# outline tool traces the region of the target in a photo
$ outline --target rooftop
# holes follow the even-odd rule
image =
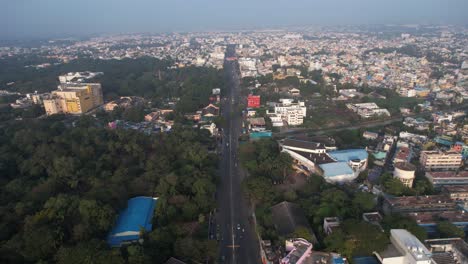
[[[445,185],[447,186],[443,186],[443,189],[449,193],[453,193],[468,192],[468,185]]]
[[[364,149],[346,149],[348,150],[343,150],[331,151],[327,154],[329,154],[331,158],[335,159],[337,161],[348,162],[348,161],[357,159],[360,160],[364,160],[368,158],[368,154],[366,150]]]
[[[328,163],[332,163],[335,161],[326,153],[312,153],[293,150],[295,152],[306,158],[311,161],[315,164],[323,164]]]
[[[323,171],[324,178],[325,177],[331,177],[345,175],[354,175],[354,172],[348,164],[347,162],[335,162],[331,163],[321,164],[319,166]]]
[[[401,170],[410,171],[415,171],[416,169],[416,168],[413,164],[406,162],[398,162],[394,164],[395,168],[397,168]]]
[[[464,178],[468,178],[468,171],[462,171],[458,172],[458,174],[454,171],[437,171],[439,172],[434,171],[430,171],[425,173],[433,178],[451,178],[455,177]]]
[[[283,146],[286,147],[291,147],[307,149],[313,150],[320,149],[325,149],[325,147],[324,145],[320,143],[307,141],[303,140],[291,139],[285,139],[282,143]]]
[[[429,207],[434,204],[442,205],[448,205],[453,206],[455,205],[450,198],[444,195],[428,195],[424,196],[414,196],[392,197],[386,197],[386,201],[395,207],[417,207],[415,206]]]
[[[141,197],[134,197],[128,201],[127,208],[122,211],[119,216],[114,227],[109,234],[107,238],[108,244],[113,247],[119,246],[128,241],[137,241],[140,237],[140,232],[141,228],[147,231],[152,231],[152,219],[157,200],[157,198],[139,196]]]
[[[468,223],[468,214],[466,214],[462,211],[440,211],[436,212],[427,212],[409,213],[408,216],[409,216],[415,220],[418,224],[434,224],[438,222],[443,220],[448,221],[454,223]]]

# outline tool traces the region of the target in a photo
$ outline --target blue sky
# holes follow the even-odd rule
[[[375,24],[395,23],[402,24],[427,23],[436,24],[468,24],[468,0],[310,0],[142,0],[0,0],[0,38],[4,39],[70,36],[98,33],[158,32],[181,31],[199,31],[241,29],[259,27],[297,25]]]

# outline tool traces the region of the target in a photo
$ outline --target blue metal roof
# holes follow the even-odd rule
[[[139,238],[139,233],[142,227],[146,231],[152,231],[152,220],[157,198],[140,196],[129,199],[127,208],[121,212],[114,227],[109,234],[107,238],[107,242],[110,246],[115,247],[121,246],[123,242],[137,241]]]
[[[338,161],[343,162],[347,162],[355,159],[364,160],[368,158],[368,154],[366,150],[364,149],[349,149],[347,150],[341,150],[328,152],[329,156]]]
[[[345,175],[352,175],[355,173],[354,172],[351,168],[347,163],[348,162],[332,162],[334,163],[319,164],[320,168],[322,169],[324,173],[324,177],[331,177]]]
[[[333,257],[332,262],[334,264],[345,264],[345,263],[342,257]]]
[[[354,257],[353,260],[355,264],[380,264],[380,263],[376,257],[372,256],[369,256],[365,257]]]
[[[272,132],[270,131],[264,131],[262,132],[251,132],[249,136],[251,136],[249,137],[253,139],[260,138],[267,138],[272,136]]]

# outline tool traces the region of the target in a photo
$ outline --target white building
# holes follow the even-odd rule
[[[295,104],[293,99],[280,99],[280,103],[275,104],[274,111],[273,113],[268,112],[267,114],[270,115],[274,114],[279,115],[283,118],[282,119],[292,126],[299,125],[303,124],[303,119],[306,115],[307,110],[305,106],[304,102],[299,101]]]
[[[391,229],[391,235],[390,240],[392,244],[384,251],[379,253],[375,253],[377,257],[382,264],[434,264],[431,252],[413,235],[405,229]]]
[[[395,167],[393,176],[398,179],[406,186],[410,188],[412,188],[415,175],[416,167],[413,165],[407,162],[398,162],[393,166]]]
[[[359,115],[364,118],[368,118],[374,116],[390,116],[390,112],[386,109],[380,108],[374,103],[360,103],[358,104],[346,104],[347,108],[355,112]]]

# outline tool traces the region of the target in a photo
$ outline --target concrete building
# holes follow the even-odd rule
[[[75,114],[82,114],[103,104],[103,98],[101,85],[98,83],[69,83],[65,84],[61,84],[58,90],[53,91],[48,99],[44,99],[43,101],[46,113],[49,115],[60,113]]]
[[[468,200],[468,185],[447,185],[449,186],[444,186],[442,187],[442,191],[450,197],[450,199],[451,199],[457,202],[467,202]]]
[[[462,154],[450,151],[446,152],[436,151],[422,151],[420,155],[420,163],[424,168],[426,170],[456,170],[462,166]]]
[[[412,188],[415,175],[416,167],[410,163],[406,162],[398,162],[394,164],[395,169],[394,170],[393,176],[398,179],[406,186],[410,188]]]
[[[330,253],[315,251],[313,249],[313,244],[304,239],[300,238],[290,239],[285,241],[285,248],[288,253],[282,260],[281,258],[280,264],[344,264],[348,263],[346,259],[336,253]]]
[[[468,244],[461,238],[445,238],[443,239],[433,239],[425,240],[425,243],[432,254],[432,257],[437,264],[461,264],[468,263]]]
[[[457,209],[457,204],[453,201],[446,195],[427,195],[425,196],[414,196],[392,197],[385,197],[383,204],[383,210],[385,214],[398,213],[406,214],[411,213],[431,212],[435,212],[452,211]]]
[[[287,252],[290,252],[282,259],[281,260],[280,264],[306,264],[305,259],[309,257],[312,251],[313,245],[313,244],[306,240],[301,238],[297,238],[295,239],[286,240],[285,243],[285,248]]]
[[[276,103],[274,107],[274,113],[267,112],[268,115],[276,114],[281,116],[283,120],[287,122],[288,124],[293,126],[297,125],[301,125],[303,122],[303,118],[306,117],[307,108],[305,106],[304,102],[299,101],[295,103],[293,99],[280,99],[280,103]]]
[[[358,104],[346,104],[347,108],[355,112],[359,115],[364,118],[369,118],[375,116],[390,116],[390,114],[387,109],[380,108],[374,103],[360,103]]]
[[[391,243],[386,250],[382,252],[376,253],[377,258],[379,259],[382,264],[434,264],[431,252],[425,247],[423,243],[416,238],[413,234],[404,229],[392,229],[390,239]]]
[[[329,235],[335,230],[340,228],[340,225],[341,223],[338,217],[325,217],[323,223],[323,229],[326,234]]]
[[[468,171],[461,171],[457,173],[456,171],[428,171],[425,173],[425,177],[432,183],[435,188],[439,188],[443,186],[450,185],[468,185]]]

